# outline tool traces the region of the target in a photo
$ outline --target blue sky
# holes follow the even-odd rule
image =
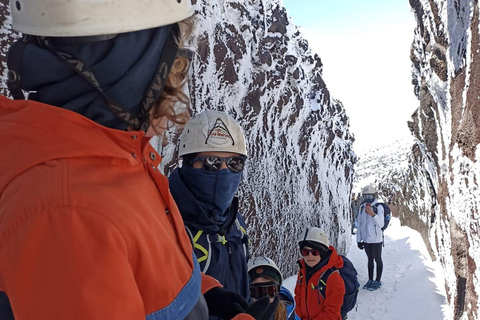
[[[354,27],[359,24],[368,25],[374,27],[385,21],[393,21],[400,22],[406,19],[414,19],[411,15],[408,0],[309,0],[283,0],[284,5],[287,9],[291,17],[293,17],[296,24],[306,28],[312,28],[327,29],[331,26],[350,32],[356,32]]]
[[[350,118],[351,130],[355,136],[354,150],[359,155],[370,149],[374,149],[410,135],[408,128],[406,123],[419,104],[413,93],[411,78],[410,47],[414,37],[415,19],[407,0],[282,0],[289,15],[308,41],[313,52],[318,53],[324,66],[323,77],[333,97],[342,101]]]

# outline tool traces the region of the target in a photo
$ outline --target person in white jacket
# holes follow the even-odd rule
[[[383,270],[382,252],[383,234],[382,228],[384,225],[384,208],[380,205],[376,206],[379,202],[376,196],[377,190],[372,185],[368,185],[362,189],[362,203],[358,209],[357,226],[357,240],[358,248],[362,250],[365,249],[368,259],[368,273],[369,279],[363,287],[363,289],[373,291],[379,289],[381,286],[381,278]],[[374,281],[374,263],[376,263],[376,277]]]

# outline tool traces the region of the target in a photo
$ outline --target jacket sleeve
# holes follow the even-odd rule
[[[0,257],[3,261],[2,276],[4,287],[12,306],[16,320],[35,319],[39,320],[62,319],[76,320],[91,319],[145,320],[144,307],[129,260],[128,244],[122,234],[107,217],[90,211],[66,207],[54,208],[47,213],[35,213],[34,217],[19,223],[0,252]]]
[[[343,301],[345,291],[345,287],[344,282],[341,276],[338,272],[333,272],[330,276],[327,281],[326,288],[326,299],[323,301],[324,305],[322,312],[318,313],[312,320],[336,320],[341,319],[341,308]]]
[[[204,294],[210,290],[217,287],[223,287],[218,280],[210,276],[205,274],[202,271],[202,278],[201,289],[201,293]]]

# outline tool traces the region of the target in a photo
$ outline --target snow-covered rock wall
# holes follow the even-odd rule
[[[338,247],[341,252],[345,252],[349,246],[350,223],[348,211],[355,155],[351,150],[352,137],[349,132],[349,121],[342,104],[331,97],[322,77],[322,64],[320,58],[310,51],[307,43],[287,15],[279,1],[197,1],[198,12],[196,23],[195,50],[198,54],[192,69],[191,93],[194,113],[203,109],[218,109],[225,110],[239,120],[246,133],[250,158],[240,191],[241,209],[246,216],[252,241],[252,254],[266,254],[275,258],[285,275],[296,272],[295,261],[299,258],[297,239],[307,225],[318,225],[329,233],[332,244]]]
[[[248,142],[249,160],[240,191],[241,210],[246,216],[250,234],[252,255],[265,254],[275,259],[285,275],[292,275],[297,269],[295,262],[299,257],[297,240],[302,230],[309,225],[319,226],[329,234],[332,243],[343,254],[349,248],[350,236],[349,201],[353,177],[353,165],[356,158],[351,148],[353,137],[349,132],[349,121],[341,102],[332,98],[322,78],[322,64],[320,58],[310,51],[308,44],[287,15],[280,0],[196,0],[195,4],[197,12],[194,22],[195,26],[191,47],[197,52],[192,66],[189,86],[193,114],[205,109],[225,110],[238,120],[244,129]],[[175,150],[171,145],[160,149],[165,159],[164,163],[171,163]],[[167,173],[172,169],[169,165],[163,168]],[[8,0],[1,0],[3,9]]]
[[[479,149],[480,135],[480,63],[479,0],[410,0],[417,21],[411,53],[414,90],[420,102],[419,107],[408,124],[416,142],[408,156],[410,166],[399,175],[391,175],[382,186],[382,191],[392,200],[402,222],[420,231],[429,246],[432,256],[440,260],[445,270],[447,295],[450,319],[479,319],[480,267],[480,252],[479,223],[480,191],[478,186],[480,177]]]

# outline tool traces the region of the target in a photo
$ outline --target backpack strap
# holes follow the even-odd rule
[[[241,235],[242,245],[245,257],[248,261],[249,255],[249,245],[250,245],[249,241],[250,241],[246,234],[246,230],[245,229],[241,224],[237,214],[237,217],[235,221],[235,224],[237,228],[241,233]]]
[[[319,292],[323,299],[326,299],[326,287],[327,281],[330,275],[335,272],[339,273],[339,269],[335,267],[332,267],[324,272],[320,277],[318,284],[318,288]]]
[[[203,247],[198,241],[203,234],[204,234],[203,230],[198,230],[194,237],[189,227],[185,226],[186,229],[192,241],[193,248],[199,251],[204,255],[197,257],[198,262],[201,263],[205,261],[205,265],[202,272],[206,273],[209,268],[211,261],[211,245],[212,241],[209,233],[205,233],[205,235],[208,244],[208,248]],[[244,229],[238,219],[235,220],[235,225],[242,235],[241,237],[243,245],[242,246],[246,259],[248,259],[248,246],[245,227]],[[218,234],[211,234],[215,237],[215,241],[221,243],[225,246],[228,241],[225,236]]]
[[[198,243],[198,239],[202,236],[203,232],[203,230],[198,230],[198,232],[192,238],[193,246],[194,250],[196,249],[203,253],[203,256],[199,257],[197,257],[198,262],[200,263],[205,261],[205,265],[202,271],[202,272],[206,273],[210,265],[211,259],[211,242],[210,235],[206,233],[206,237],[208,245],[208,249],[204,248],[201,244]],[[188,226],[185,226],[187,232],[191,237],[192,235],[191,231]]]

